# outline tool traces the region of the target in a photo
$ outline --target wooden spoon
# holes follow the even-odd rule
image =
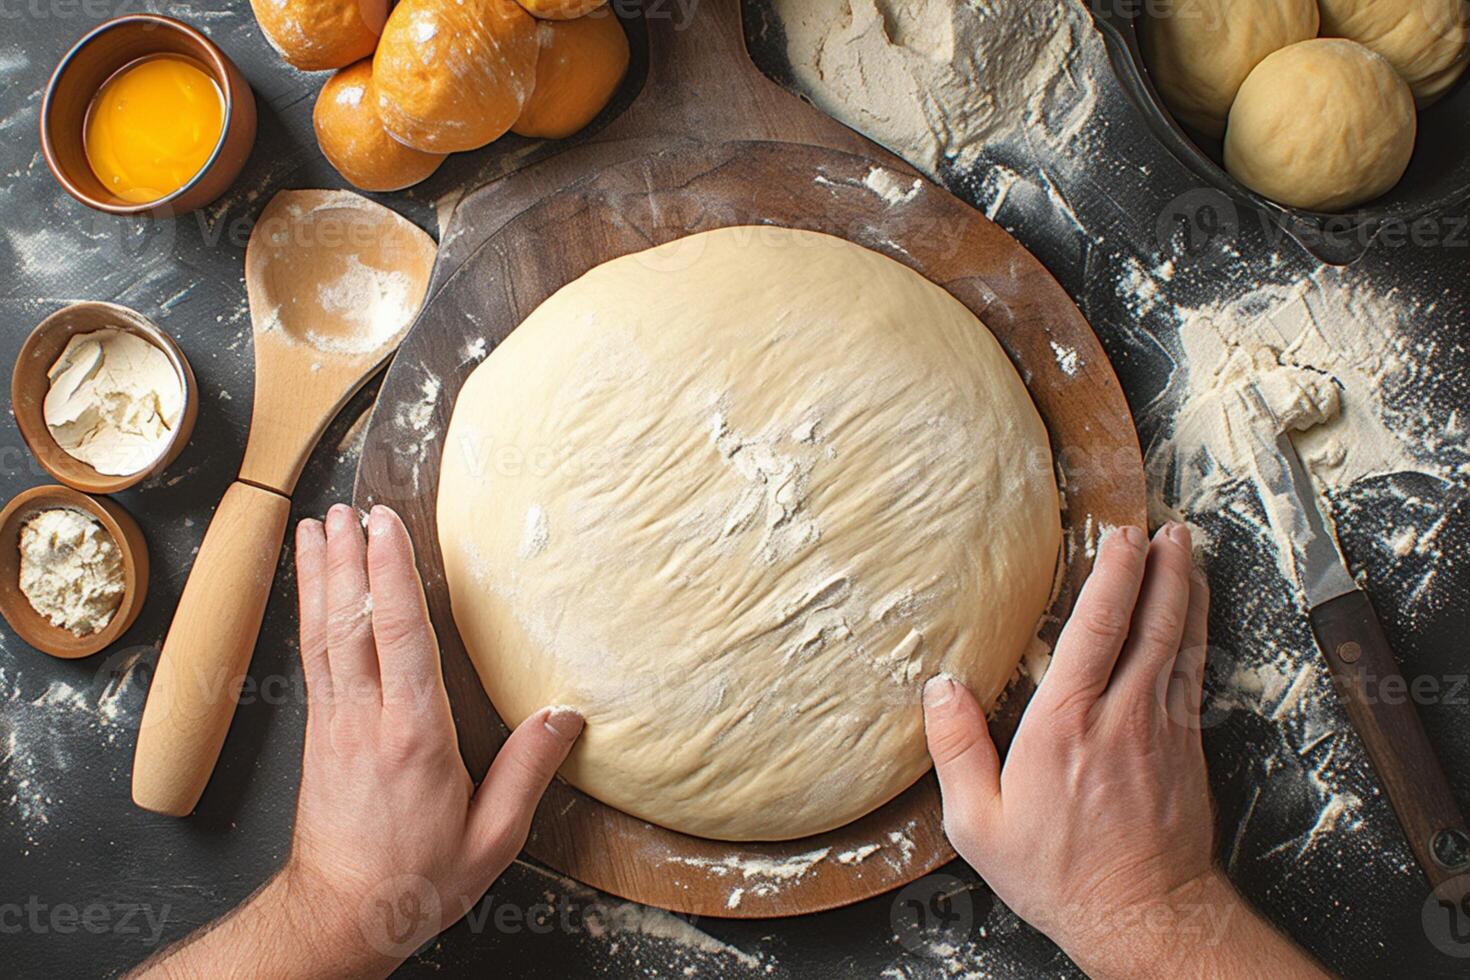
[[[261,625],[289,515],[291,495],[307,459],[330,420],[396,349],[423,301],[437,246],[426,233],[393,211],[344,191],[304,190],[279,192],[262,212],[247,244],[245,269],[253,332],[256,378],[252,424],[239,476],[226,492],[205,535],[165,642],[141,721],[131,790],[136,805],[155,812],[183,817],[194,809],[218,758]]]

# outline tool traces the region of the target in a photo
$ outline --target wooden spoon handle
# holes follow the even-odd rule
[[[1438,885],[1466,870],[1467,827],[1414,706],[1411,688],[1402,677],[1367,593],[1355,590],[1311,610],[1310,619],[1316,638],[1328,661],[1336,689],[1394,809],[1410,847],[1431,885]]]
[[[183,817],[193,811],[212,772],[231,721],[267,603],[289,515],[290,498],[237,481],[228,488],[213,517],[191,571],[166,638],[142,716],[133,769],[132,796],[138,807],[164,814]]]

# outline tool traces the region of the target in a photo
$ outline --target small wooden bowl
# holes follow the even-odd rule
[[[141,530],[135,520],[114,501],[97,499],[64,486],[48,485],[26,490],[11,500],[0,513],[0,612],[16,633],[29,644],[57,658],[74,659],[97,653],[117,640],[136,620],[146,597],[149,574],[148,550]],[[19,587],[19,536],[22,526],[37,513],[57,506],[81,511],[98,520],[117,544],[122,558],[124,585],[123,599],[107,625],[95,633],[79,637],[37,613]]]
[[[146,214],[165,217],[196,210],[218,198],[237,178],[250,153],[256,134],[257,115],[253,92],[240,70],[202,33],[174,19],[153,14],[132,14],[107,21],[87,33],[61,60],[47,85],[41,111],[41,144],[48,167],[65,190],[80,202],[100,211],[121,215]],[[124,201],[104,186],[88,164],[84,144],[85,119],[92,99],[110,77],[137,60],[158,54],[174,54],[190,58],[211,75],[224,98],[224,128],[214,152],[201,171],[180,189],[156,201],[140,203]]]
[[[87,493],[108,494],[130,487],[159,472],[175,460],[188,441],[198,415],[197,381],[182,350],[164,331],[137,312],[114,303],[84,302],[70,305],[51,314],[35,328],[20,349],[12,373],[12,404],[17,425],[26,443],[48,473],[67,486]],[[45,398],[50,386],[48,370],[62,352],[72,336],[111,327],[133,333],[163,351],[183,382],[184,398],[180,420],[164,450],[152,465],[138,472],[121,476],[102,474],[90,465],[71,456],[56,442],[46,424],[43,413]]]

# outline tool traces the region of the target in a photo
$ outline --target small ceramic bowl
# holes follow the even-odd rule
[[[47,164],[64,189],[83,204],[98,210],[119,215],[146,214],[163,217],[196,210],[220,196],[238,177],[255,141],[257,117],[253,93],[243,74],[208,38],[194,28],[170,18],[152,14],[133,14],[107,21],[90,31],[63,57],[48,83],[41,109],[41,145]],[[141,59],[158,54],[176,54],[193,60],[211,75],[225,100],[224,129],[212,155],[201,171],[180,189],[158,200],[144,203],[127,202],[110,192],[96,176],[87,160],[84,144],[84,127],[88,108],[105,81],[125,67]]]
[[[13,368],[12,383],[13,412],[21,435],[46,471],[61,483],[87,493],[108,494],[130,487],[161,471],[176,459],[190,438],[198,413],[197,381],[182,350],[165,332],[134,310],[107,302],[83,302],[64,307],[44,319],[23,343]],[[70,456],[55,440],[44,420],[44,402],[51,383],[47,373],[73,335],[109,328],[131,332],[162,350],[183,382],[184,400],[179,422],[158,458],[148,467],[135,473],[123,475],[102,474],[89,464]]]
[[[66,487],[52,485],[32,488],[13,498],[0,513],[0,613],[23,640],[40,650],[57,658],[74,659],[97,653],[117,640],[135,621],[143,605],[148,586],[149,564],[146,542],[136,521],[115,502],[94,498]],[[35,610],[19,587],[19,537],[22,526],[39,512],[60,507],[81,511],[96,519],[117,543],[122,558],[124,589],[122,601],[105,627],[89,636],[79,636],[50,622]]]

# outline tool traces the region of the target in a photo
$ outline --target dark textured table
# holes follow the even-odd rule
[[[78,662],[55,661],[0,632],[0,972],[19,977],[113,975],[236,904],[273,872],[288,848],[303,718],[289,553],[284,556],[248,684],[214,779],[195,817],[180,821],[139,812],[128,795],[133,739],[150,668],[213,504],[234,475],[247,431],[251,386],[249,320],[240,268],[252,218],[278,188],[342,185],[316,151],[309,117],[319,79],[286,68],[263,41],[243,0],[220,5],[148,4],[205,29],[251,78],[260,108],[260,140],[236,189],[203,211],[163,225],[93,215],[59,191],[38,153],[37,117],[46,74],[75,38],[118,8],[56,1],[7,7],[0,49],[0,306],[9,361],[33,323],[69,300],[114,299],[151,316],[187,350],[204,394],[197,430],[185,454],[160,478],[118,496],[149,535],[154,575],[144,615],[113,650]],[[1221,857],[1246,895],[1333,968],[1351,976],[1464,976],[1468,962],[1440,954],[1420,923],[1426,891],[1320,670],[1284,691],[1242,683],[1233,668],[1268,648],[1306,666],[1317,656],[1290,590],[1280,586],[1270,543],[1225,511],[1194,517],[1208,533],[1216,604],[1207,745],[1218,803]],[[517,863],[473,915],[419,952],[402,975],[613,976],[1054,976],[1076,972],[1051,944],[1022,924],[959,864],[903,893],[835,912],[788,921],[694,923],[599,896],[544,870]],[[1169,211],[1195,191],[1191,177],[1156,145],[1109,78],[1099,82],[1094,166],[1082,181],[1035,159],[983,157],[967,169],[943,167],[945,183],[999,220],[1048,265],[1090,318],[1123,380],[1147,447],[1168,428],[1167,391],[1179,357],[1170,322],[1123,284],[1127,259],[1171,262],[1173,303],[1201,303],[1257,285],[1254,257],[1273,255],[1269,268],[1307,276],[1316,264],[1292,243],[1245,219],[1223,244],[1171,241]],[[1342,542],[1376,599],[1406,672],[1438,683],[1420,709],[1462,804],[1470,804],[1470,673],[1466,466],[1463,454],[1445,461],[1457,480],[1395,475],[1355,485],[1334,498]],[[1470,414],[1465,217],[1455,213],[1428,243],[1376,245],[1350,273],[1434,298],[1410,324],[1417,353],[1437,366],[1420,380],[1424,415],[1449,429]],[[372,387],[351,402],[309,464],[295,499],[295,515],[319,514],[351,491],[359,420],[371,405]],[[433,231],[438,200],[514,166],[531,148],[513,137],[486,151],[454,157],[424,186],[381,198]],[[5,496],[46,481],[9,420],[0,436],[0,478]],[[780,24],[753,7],[747,25],[762,68],[789,83]],[[1434,527],[1439,546],[1430,569],[1384,541],[1401,520]],[[916,926],[915,909],[935,893],[948,894],[947,913]],[[1300,721],[1300,700],[1316,702],[1310,727]],[[1001,171],[1020,177],[999,192],[994,176]]]

